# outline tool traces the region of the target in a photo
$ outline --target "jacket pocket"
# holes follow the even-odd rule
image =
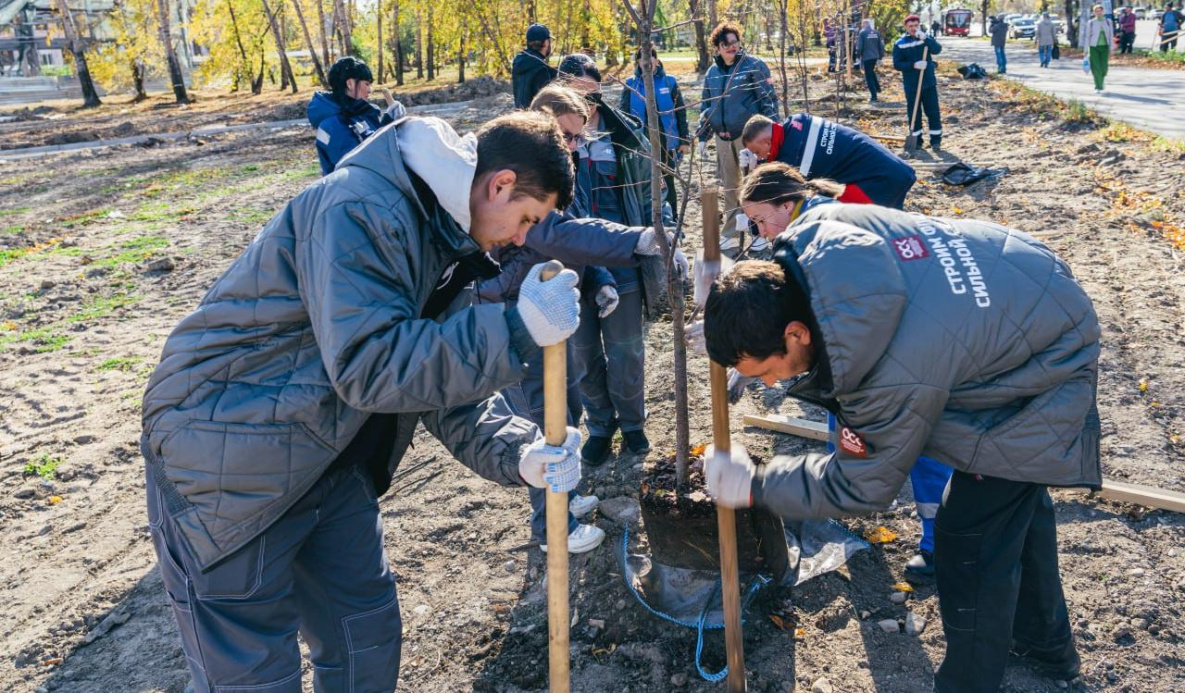
[[[397,596],[377,609],[341,619],[346,636],[348,652],[347,673],[349,690],[365,691],[376,690],[393,690],[398,677],[401,649],[401,620]]]
[[[226,600],[235,601],[249,599],[262,584],[265,564],[266,535],[260,535],[207,571],[196,571],[191,579],[195,595],[200,599]]]

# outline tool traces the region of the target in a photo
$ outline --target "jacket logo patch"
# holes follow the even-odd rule
[[[853,456],[861,458],[866,458],[868,453],[867,446],[863,439],[854,431],[850,428],[845,426],[840,430],[840,446],[843,451]]]
[[[796,119],[791,121],[791,124],[793,128],[799,131],[803,131],[803,123],[799,120]]]
[[[893,239],[894,248],[902,261],[906,261],[922,259],[929,257],[929,251],[918,235],[914,235],[902,238]]]

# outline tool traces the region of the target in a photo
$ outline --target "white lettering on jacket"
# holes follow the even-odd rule
[[[977,306],[981,308],[988,308],[991,304],[990,292],[972,251],[967,246],[966,239],[960,237],[948,226],[937,221],[917,215],[918,227],[936,258],[942,267],[952,294],[959,295],[967,294],[969,290]]]

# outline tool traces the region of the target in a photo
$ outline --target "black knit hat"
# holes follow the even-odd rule
[[[339,59],[331,66],[328,76],[329,83],[333,93],[339,95],[345,93],[347,80],[352,79],[359,81],[374,82],[373,73],[365,63],[351,56],[346,56]]]

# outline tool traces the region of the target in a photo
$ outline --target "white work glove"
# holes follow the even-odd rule
[[[741,171],[745,174],[747,174],[757,167],[758,161],[756,154],[747,149],[741,149],[738,155],[739,164]]]
[[[917,70],[922,70],[926,69],[927,61],[921,60],[923,61],[918,61],[914,63],[914,68]]]
[[[619,301],[619,295],[615,287],[607,285],[601,287],[598,291],[595,297],[595,302],[599,308],[598,317],[604,318],[610,315],[618,307]]]
[[[659,238],[654,227],[647,227],[640,234],[634,249],[634,253],[641,256],[657,256],[661,254],[661,247],[659,243]],[[669,245],[674,245],[674,234],[664,230]]]
[[[705,334],[704,333],[704,321],[700,320],[693,323],[687,326],[684,331],[685,341],[694,354],[705,356],[707,355]]]
[[[697,148],[697,152],[699,157],[701,161],[707,159],[707,143],[704,141],[699,141]]]
[[[406,115],[406,109],[400,101],[394,101],[383,113],[392,120],[398,120]]]
[[[752,480],[755,475],[756,469],[742,446],[734,446],[730,454],[725,452],[717,453],[714,446],[709,446],[705,452],[705,475],[709,492],[717,504],[729,508],[746,508],[752,506],[751,493]]]
[[[702,260],[702,250],[697,256],[693,274],[693,301],[698,308],[703,309],[713,284],[718,277],[731,269],[734,263],[731,259],[722,256],[721,261],[708,261]]]
[[[748,385],[752,383],[755,379],[741,374],[734,368],[729,368],[727,372],[728,377],[727,384],[729,402],[734,404],[740,399]]]
[[[567,268],[548,281],[541,281],[540,274],[544,265],[538,264],[531,268],[520,289],[517,310],[533,340],[540,347],[550,346],[565,340],[574,333],[579,323],[579,292],[576,287],[579,281],[579,275]]]
[[[557,493],[565,493],[576,488],[581,479],[581,461],[579,450],[581,439],[580,431],[572,427],[567,427],[567,436],[562,446],[557,447],[546,444],[545,440],[541,435],[532,443],[520,449],[519,475],[530,485],[539,488],[545,488]]]
[[[689,262],[686,257],[681,248],[676,248],[674,254],[673,262],[676,275],[680,280],[684,280],[688,275],[690,269]]]

